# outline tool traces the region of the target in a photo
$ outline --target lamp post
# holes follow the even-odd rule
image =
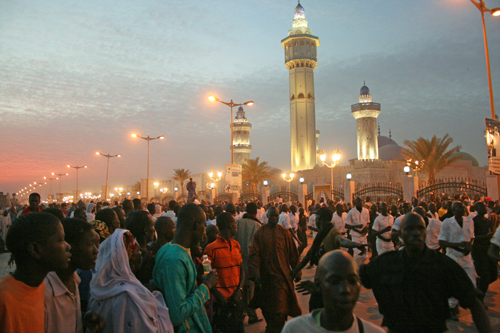
[[[86,164],[85,166],[75,166],[67,165],[68,168],[72,168],[76,169],[77,173],[76,184],[76,195],[77,199],[79,197],[79,193],[78,188],[79,190],[78,181],[78,173],[79,169],[83,168],[87,168]]]
[[[231,160],[231,164],[234,164],[234,156],[233,135],[233,107],[237,106],[248,105],[252,105],[255,103],[252,101],[246,101],[248,102],[238,104],[233,102],[233,100],[230,101],[232,102],[225,102],[221,101],[216,97],[212,95],[207,98],[212,102],[216,101],[226,105],[230,107],[231,109]]]
[[[217,182],[217,185],[220,180],[221,180],[223,172],[222,174],[222,172],[220,168],[219,171],[217,173],[217,178],[213,177],[214,175],[213,171],[211,169],[210,172],[208,174],[209,178],[214,182]],[[216,187],[219,188],[219,186]]]
[[[62,181],[62,177],[68,175],[68,173],[52,173],[53,176],[55,176],[59,177],[59,192],[61,195],[61,187]]]
[[[491,119],[496,119],[495,114],[494,100],[491,76],[490,64],[488,47],[486,30],[485,23],[484,13],[487,12],[491,13],[494,16],[500,16],[500,8],[488,9],[484,4],[483,0],[475,1],[477,0],[470,0],[476,7],[481,12],[483,32],[485,51],[486,62],[488,79],[491,114]]]
[[[45,180],[50,180],[50,191],[49,195],[52,196],[52,182],[53,180],[57,180],[59,178],[55,177],[44,177]],[[53,201],[53,198],[52,199]]]
[[[137,138],[139,138],[147,141],[148,145],[147,158],[147,182],[146,186],[147,196],[147,203],[149,203],[149,150],[150,152],[149,146],[149,142],[153,140],[162,139],[166,138],[162,135],[155,138],[152,138],[148,135],[147,137],[143,137],[138,135],[134,133],[133,135],[132,133],[132,137]]]
[[[107,165],[106,180],[105,191],[104,200],[107,201],[108,184],[109,166],[109,159],[115,157],[121,157],[121,154],[113,155],[107,154],[103,154],[99,152],[96,152],[96,155],[100,155],[107,158]]]
[[[286,173],[284,173],[282,174],[283,180],[284,180],[289,183],[289,201],[292,201],[290,200],[291,198],[290,194],[291,190],[291,182],[292,182],[295,175],[295,174],[291,172],[288,176]]]
[[[322,149],[320,156],[323,165],[324,165],[331,169],[331,195],[332,201],[334,198],[334,179],[333,170],[335,166],[339,163],[341,156],[339,149],[337,149],[332,156],[332,164],[329,164],[325,163],[326,157],[326,153]]]

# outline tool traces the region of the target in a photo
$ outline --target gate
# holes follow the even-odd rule
[[[262,197],[260,194],[256,193],[243,193],[242,195],[241,193],[240,200],[242,202],[246,202],[251,200],[254,201],[262,201]]]
[[[452,196],[458,193],[466,193],[472,199],[475,195],[486,196],[487,194],[487,189],[483,187],[476,185],[471,184],[464,182],[448,182],[436,184],[429,186],[417,191],[417,198],[428,196],[432,193],[436,195],[440,195],[443,193],[447,194],[448,196]]]
[[[298,194],[296,193],[285,191],[279,191],[281,192],[276,192],[270,195],[269,197],[269,201],[275,201],[279,196],[280,198],[280,195],[284,202],[287,201],[298,201]]]
[[[232,193],[222,193],[214,197],[214,202],[222,202],[226,201],[231,202],[233,195]]]
[[[371,199],[373,201],[379,198],[383,200],[390,201],[387,199],[398,199],[403,196],[403,192],[402,188],[397,187],[385,186],[372,186],[370,187],[362,188],[354,193],[354,198],[359,197],[365,197],[369,196]]]

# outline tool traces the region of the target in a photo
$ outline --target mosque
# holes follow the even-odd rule
[[[322,166],[319,158],[318,141],[320,132],[316,130],[314,79],[314,70],[318,65],[316,48],[320,45],[319,38],[313,35],[306,19],[304,9],[299,2],[294,12],[292,27],[288,32],[288,36],[281,41],[285,56],[285,65],[289,72],[289,88],[291,147],[291,168],[297,180],[302,176],[308,187],[308,192],[312,192],[315,186],[331,185],[331,171],[327,166]],[[356,184],[355,191],[372,186],[383,186],[401,188],[406,174],[403,169],[406,164],[403,159],[402,148],[392,137],[389,129],[389,136],[382,136],[377,120],[382,111],[381,104],[372,101],[369,87],[363,85],[360,90],[359,101],[351,106],[351,113],[356,122],[357,142],[357,159],[350,160],[348,166],[338,166],[334,168],[333,177],[335,190],[341,192],[346,177],[349,173]],[[461,156],[458,160],[438,173],[436,177],[437,182],[460,181],[486,187],[487,167],[480,167],[478,161],[470,154],[463,152],[456,152]],[[241,107],[235,119],[234,139],[235,159],[239,163],[249,156],[251,149],[249,134],[251,128]],[[289,188],[287,183],[281,180],[271,186],[271,193]],[[410,172],[419,177],[418,188],[426,187],[427,181],[424,173]],[[297,186],[290,185],[292,192],[297,191]]]

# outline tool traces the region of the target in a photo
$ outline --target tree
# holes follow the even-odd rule
[[[460,158],[460,155],[451,157],[451,156],[462,147],[458,146],[447,150],[453,140],[447,133],[443,138],[437,138],[435,134],[430,141],[421,137],[420,137],[415,141],[405,140],[404,143],[408,148],[403,148],[402,153],[406,160],[419,161],[424,161],[423,165],[420,171],[427,175],[429,184],[430,185],[434,185],[436,175],[444,168]]]
[[[177,181],[180,183],[181,191],[181,197],[185,196],[184,195],[184,182],[189,178],[191,174],[189,170],[181,169],[174,169],[174,174],[170,179]]]
[[[133,185],[132,186],[131,190],[134,192],[140,192],[141,190],[141,183],[142,182],[138,181]]]
[[[271,167],[268,166],[267,162],[259,162],[259,157],[253,159],[246,159],[242,166],[242,178],[243,182],[248,182],[251,187],[253,192],[256,193],[257,191],[257,185],[262,183],[265,180],[275,180],[275,176],[271,172]]]

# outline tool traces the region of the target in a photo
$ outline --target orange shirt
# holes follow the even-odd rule
[[[0,331],[4,333],[22,333],[26,332],[35,333],[44,333],[44,304],[45,282],[43,282],[37,287],[31,287],[20,281],[16,281],[12,276],[8,275],[0,280]]]
[[[217,288],[224,296],[227,300],[234,293],[239,286],[240,280],[240,267],[242,262],[241,249],[240,244],[231,238],[229,244],[223,237],[218,235],[215,241],[206,246],[204,251],[208,256],[212,262],[212,268],[217,270],[218,280]]]

